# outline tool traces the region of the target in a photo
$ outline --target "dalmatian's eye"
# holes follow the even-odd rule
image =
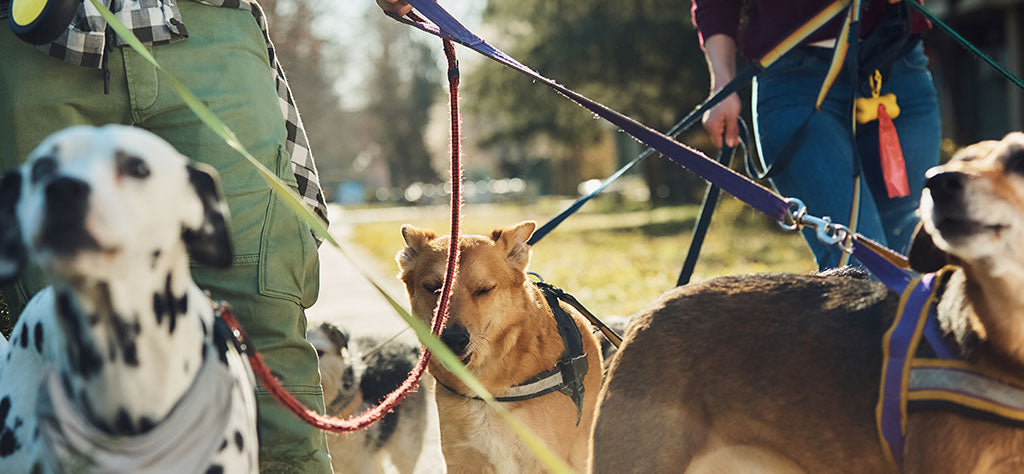
[[[32,167],[31,174],[31,178],[32,182],[37,182],[44,178],[53,174],[56,170],[57,165],[55,159],[51,157],[44,157],[36,160]]]
[[[115,155],[115,160],[117,167],[118,173],[123,176],[127,176],[139,179],[147,178],[150,174],[150,170],[148,164],[139,157],[130,155],[122,151],[118,151]]]
[[[121,165],[120,170],[123,175],[141,179],[150,176],[150,170],[147,164],[142,159],[135,157],[130,157]]]
[[[316,351],[318,358],[322,358],[324,354],[324,351],[320,349],[316,349]]]

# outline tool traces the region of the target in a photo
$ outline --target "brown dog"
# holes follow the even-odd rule
[[[567,346],[560,334],[554,314],[541,290],[527,278],[525,271],[530,259],[530,248],[526,243],[537,225],[532,222],[524,222],[509,228],[495,230],[490,236],[464,235],[460,237],[460,261],[450,306],[450,316],[442,339],[496,398],[511,393],[544,373],[556,368]],[[512,430],[484,402],[470,397],[470,391],[435,359],[428,368],[437,381],[436,400],[440,424],[442,449],[449,473],[525,473],[542,472],[543,468]],[[519,401],[506,402],[507,408],[575,469],[582,470],[586,465],[588,443],[602,372],[600,349],[585,319],[566,305],[562,306],[581,336],[586,372],[582,379],[583,395],[578,404],[569,396],[557,391]],[[401,230],[408,247],[396,255],[412,305],[413,313],[425,321],[431,319],[443,281],[450,238],[406,225]]]
[[[820,275],[759,275],[719,278],[674,290],[634,318],[603,390],[593,440],[593,473],[645,472],[876,473],[889,471],[874,423],[882,359],[881,340],[896,311],[898,297],[878,283],[844,270]],[[911,251],[911,263],[918,271],[934,271],[948,262],[960,266],[943,291],[938,310],[941,327],[968,362],[1019,382],[1024,379],[1024,295],[1018,287],[1024,279],[1024,134],[1015,133],[998,142],[985,142],[963,149],[950,164],[930,171],[920,210],[923,227]],[[1024,472],[1024,430],[943,410],[912,411],[906,429],[904,471],[912,473]]]

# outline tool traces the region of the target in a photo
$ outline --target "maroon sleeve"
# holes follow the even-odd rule
[[[705,39],[717,34],[724,34],[736,40],[740,22],[741,4],[742,0],[692,0],[691,16],[694,26],[697,28],[701,46],[703,49]]]

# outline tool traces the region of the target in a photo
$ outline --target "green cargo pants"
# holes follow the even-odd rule
[[[318,290],[318,255],[310,230],[276,197],[247,161],[199,121],[155,68],[129,48],[117,49],[109,56],[110,94],[105,96],[101,71],[66,64],[43,54],[15,38],[6,26],[1,26],[0,39],[0,172],[16,167],[49,134],[72,125],[129,124],[150,130],[170,142],[186,157],[213,165],[219,172],[231,215],[230,226],[235,252],[234,265],[225,271],[193,266],[194,280],[216,298],[229,301],[266,361],[290,392],[312,409],[324,410],[315,350],[305,341],[306,321],[303,310],[315,302]],[[185,41],[149,48],[159,63],[177,77],[230,126],[252,155],[295,187],[290,158],[284,150],[286,131],[269,65],[265,41],[252,14],[238,9],[211,7],[188,1],[178,3],[190,37]],[[324,435],[287,412],[260,386],[258,390],[261,472],[330,473],[330,461]],[[47,283],[39,272],[30,268],[18,283],[1,291],[12,318],[17,316],[29,298]]]

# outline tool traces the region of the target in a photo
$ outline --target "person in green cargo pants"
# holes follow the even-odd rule
[[[233,265],[224,271],[193,265],[193,279],[216,299],[228,300],[267,363],[286,389],[311,408],[324,412],[316,354],[305,339],[306,323],[304,312],[317,299],[319,274],[317,244],[309,228],[270,189],[248,162],[201,122],[154,67],[110,32],[103,18],[86,0],[68,30],[56,42],[36,48],[17,39],[5,25],[0,31],[0,161],[0,172],[15,168],[47,135],[70,126],[118,123],[145,128],[164,138],[190,159],[215,166],[231,213],[230,227],[235,253]],[[302,125],[267,32],[264,14],[255,0],[146,0],[138,2],[115,0],[105,3],[135,32],[162,66],[179,79],[234,131],[248,151],[289,185],[326,221],[326,209]],[[324,434],[305,424],[279,405],[261,385],[258,389],[261,472],[317,473],[332,472]],[[0,330],[7,332],[32,295],[48,284],[38,270],[29,268],[15,284],[0,289]],[[0,0],[0,20],[9,12],[8,0]]]

